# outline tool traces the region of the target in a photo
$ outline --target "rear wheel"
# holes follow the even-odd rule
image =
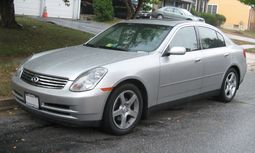
[[[132,131],[132,130],[137,124],[140,121],[142,112],[143,102],[142,96],[140,91],[139,90],[135,85],[131,84],[124,84],[116,88],[110,96],[107,102],[104,114],[104,118],[103,123],[105,130],[113,134],[120,135],[126,134]]]
[[[239,77],[237,72],[234,68],[230,68],[225,75],[222,85],[221,90],[221,92],[219,96],[219,100],[223,102],[231,102],[233,98],[234,98],[239,85]]]
[[[157,19],[163,19],[163,14],[162,16],[161,14],[157,16]]]

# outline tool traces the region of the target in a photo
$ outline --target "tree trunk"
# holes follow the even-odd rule
[[[127,10],[127,14],[126,19],[130,19],[132,16],[132,11],[128,1],[130,0],[123,0],[123,1],[125,5]]]
[[[130,1],[132,0],[128,0],[128,4],[131,12],[130,16],[131,14],[131,18],[134,14],[135,12],[135,9],[132,2]]]
[[[7,28],[18,28],[22,26],[18,25],[15,19],[14,8],[14,3],[13,1],[15,0],[0,0],[0,9],[1,13],[0,11],[1,17],[1,26]]]
[[[143,4],[144,0],[139,0],[138,3],[138,5],[133,16],[132,17],[134,20],[136,18],[139,12],[140,11]]]

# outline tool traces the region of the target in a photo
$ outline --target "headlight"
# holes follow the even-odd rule
[[[20,62],[19,66],[16,68],[16,72],[15,75],[16,77],[20,77],[21,74],[23,70],[23,66],[25,62],[26,63],[28,60],[32,59],[33,55],[31,56],[27,58],[26,58]]]
[[[105,75],[107,73],[107,69],[102,67],[98,67],[98,68],[93,69],[79,76],[74,82],[71,86],[70,89],[72,91],[78,92],[91,90],[95,88],[95,87]]]
[[[23,65],[19,65],[16,69],[15,75],[16,77],[20,77],[21,74],[23,69]]]

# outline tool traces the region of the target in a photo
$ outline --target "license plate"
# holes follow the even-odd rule
[[[30,94],[26,94],[25,96],[26,102],[26,104],[33,107],[37,109],[39,108],[39,101],[38,97],[37,97],[34,95]]]

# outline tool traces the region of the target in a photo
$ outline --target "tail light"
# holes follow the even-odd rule
[[[243,49],[243,55],[246,59],[246,49]]]

